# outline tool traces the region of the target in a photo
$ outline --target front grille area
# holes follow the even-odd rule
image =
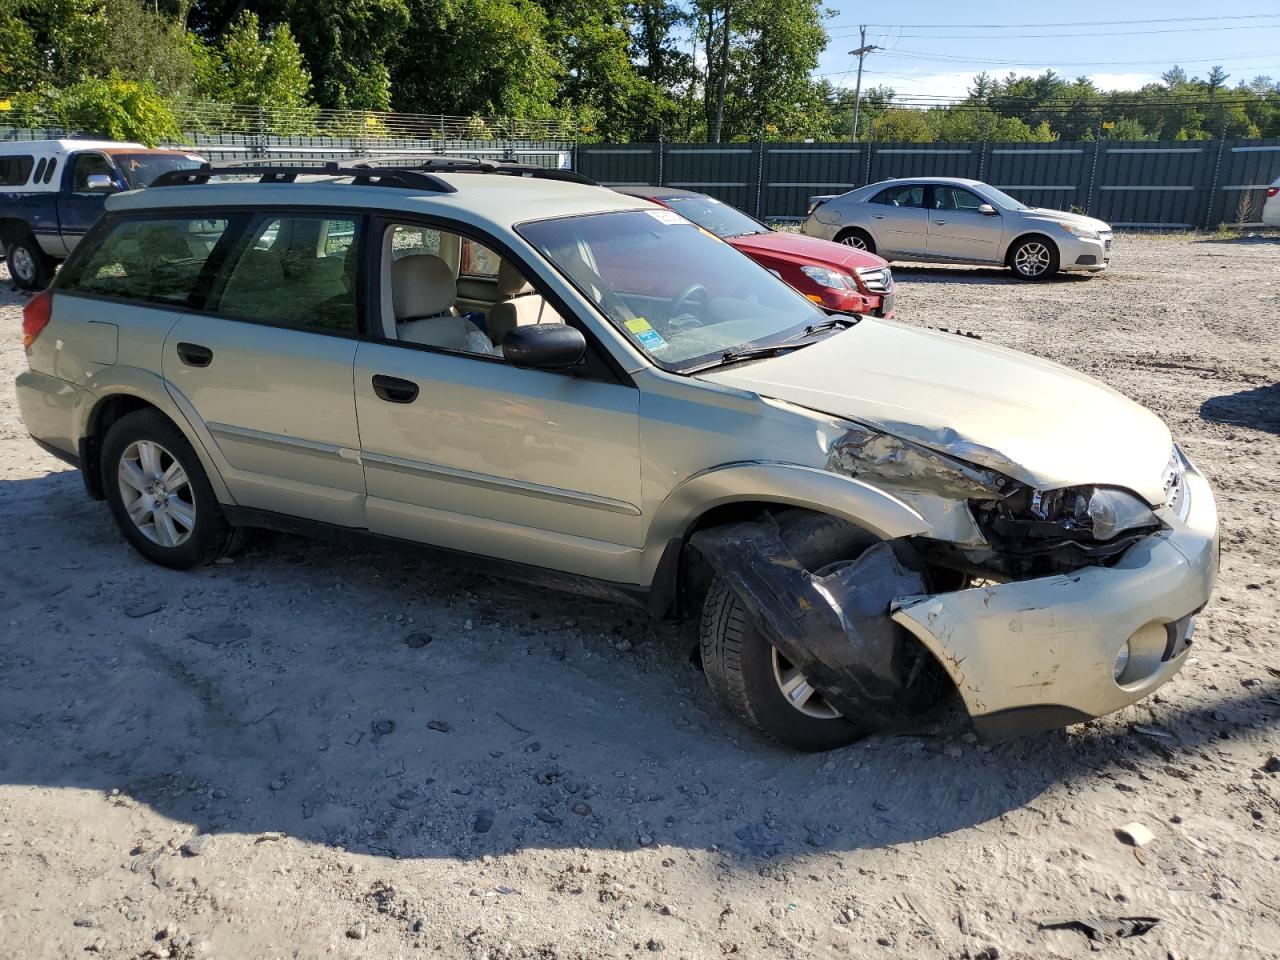
[[[893,280],[891,270],[887,267],[882,268],[871,268],[859,269],[855,272],[870,292],[879,293],[885,293],[893,288]]]

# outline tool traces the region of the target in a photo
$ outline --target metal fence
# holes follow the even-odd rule
[[[1030,205],[1082,211],[1123,228],[1208,228],[1224,222],[1257,226],[1267,186],[1280,175],[1280,139],[1152,142],[1095,141],[1040,143],[743,143],[721,144],[637,143],[622,145],[580,144],[575,168],[606,185],[665,185],[705,192],[767,220],[802,219],[808,196],[839,192],[893,177],[950,176],[984,180]]]
[[[180,141],[162,145],[188,149],[213,161],[248,159],[338,159],[445,155],[514,160],[528,164],[549,167],[568,167],[572,164],[574,144],[571,140],[489,139],[455,139],[364,134],[344,137],[318,136],[286,136],[258,133],[188,131]],[[0,141],[51,139],[80,136],[77,132],[58,127],[0,127]]]

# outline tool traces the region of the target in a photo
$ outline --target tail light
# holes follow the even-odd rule
[[[28,350],[49,322],[51,318],[53,294],[46,290],[35,295],[26,305],[23,310],[23,342],[24,350]]]
[[[1280,186],[1270,186],[1267,191],[1267,198],[1273,198],[1280,194]]]

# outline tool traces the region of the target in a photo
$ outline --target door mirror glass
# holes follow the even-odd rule
[[[585,357],[586,342],[582,333],[573,327],[560,323],[554,324],[533,324],[514,327],[502,341],[502,351],[506,360],[516,367],[550,370],[562,370],[582,363]]]
[[[998,214],[994,206],[988,203],[982,203],[977,208],[978,212],[987,216],[994,216]]]
[[[111,177],[107,174],[95,173],[87,175],[86,182],[87,190],[95,192],[111,192],[115,190],[116,186]]]

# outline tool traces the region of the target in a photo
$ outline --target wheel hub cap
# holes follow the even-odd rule
[[[12,253],[11,260],[11,266],[20,279],[27,281],[34,277],[35,269],[34,260],[28,251],[21,247],[17,247]]]
[[[1042,244],[1033,242],[1026,244],[1019,249],[1015,259],[1015,265],[1019,272],[1027,276],[1036,276],[1044,272],[1048,267],[1050,261],[1049,250]]]
[[[192,485],[182,466],[166,448],[152,441],[141,440],[130,444],[121,456],[118,468],[118,480],[121,497],[130,518],[138,530],[151,541],[165,547],[178,547],[189,539],[195,527],[196,510]]]

